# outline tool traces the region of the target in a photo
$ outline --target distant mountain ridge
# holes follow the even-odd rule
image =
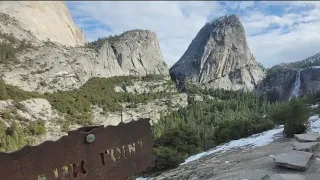
[[[306,68],[316,66],[320,66],[320,53],[318,53],[314,55],[307,58],[303,60],[293,62],[285,63],[281,63],[272,67],[273,68]]]
[[[0,59],[6,66],[0,66],[2,78],[7,84],[17,86],[26,91],[53,92],[59,90],[69,90],[79,88],[91,78],[98,77],[131,76],[143,76],[152,74],[169,76],[169,70],[164,60],[159,45],[156,33],[148,30],[133,30],[127,31],[122,34],[100,39],[91,43],[72,41],[78,38],[68,35],[68,31],[62,32],[58,29],[51,28],[50,32],[40,33],[53,24],[43,24],[39,29],[35,26],[28,30],[29,26],[25,26],[24,21],[31,20],[26,17],[24,20],[18,20],[22,14],[13,13],[14,17],[10,14],[2,13],[0,16],[0,41],[6,42],[0,50],[0,56],[5,57]],[[26,14],[37,14],[39,9],[45,9],[41,11],[43,16],[57,15],[61,11],[66,10],[65,15],[71,18],[65,23],[74,24],[67,8],[63,2],[4,2],[0,3],[5,6],[0,7],[5,12],[10,12],[17,7],[22,12]],[[54,18],[64,20],[63,15]],[[53,7],[64,7],[60,10]],[[33,19],[38,22],[44,19]],[[49,12],[47,7],[52,7]],[[63,32],[63,37],[58,35]],[[72,39],[64,38],[65,35]],[[60,37],[56,39],[53,37]]]
[[[306,94],[315,92],[320,91],[320,53],[318,53],[305,59],[304,60],[286,63],[282,63],[274,66],[268,69],[267,72],[266,78],[257,86],[256,91],[259,93],[265,93],[271,101],[282,100],[289,100],[293,90],[294,84],[300,81],[299,89],[296,90],[300,97]]]

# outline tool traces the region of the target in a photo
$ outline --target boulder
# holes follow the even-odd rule
[[[310,152],[311,152],[317,149],[319,144],[318,142],[313,142],[303,143],[297,142],[293,144],[293,150],[303,151]]]
[[[300,142],[318,142],[320,139],[320,134],[318,133],[312,132],[308,132],[304,134],[295,134],[294,137]]]
[[[189,98],[190,100],[198,102],[198,101],[202,102],[203,101],[203,97],[199,95],[195,94],[196,95],[190,95]]]
[[[312,157],[312,153],[301,151],[291,151],[291,152],[280,154],[275,156],[274,159],[277,166],[283,167],[291,169],[300,170],[304,171],[308,169],[309,165],[310,158]]]

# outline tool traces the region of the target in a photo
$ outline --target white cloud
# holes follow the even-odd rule
[[[290,13],[280,16],[272,15],[258,16],[254,14],[244,18],[244,25],[247,30],[253,34],[252,31],[261,32],[265,30],[271,24],[277,24],[280,28],[254,36],[254,35],[248,37],[248,43],[257,60],[261,61],[265,65],[269,67],[282,62],[287,62],[301,60],[319,52],[320,52],[320,9],[314,9],[302,12]],[[287,28],[287,32],[283,32]],[[294,4],[295,7],[298,4]]]
[[[158,36],[161,48],[165,61],[170,65],[177,61],[187,48],[190,43],[202,26],[209,20],[206,18],[214,13],[214,17],[222,16],[225,13],[217,2],[183,2],[165,1],[151,2],[147,1],[139,2],[125,2],[68,2],[68,6],[71,7],[72,17],[84,15],[88,18],[98,21],[103,24],[107,25],[112,28],[111,32],[101,30],[92,32],[89,30],[86,31],[87,38],[90,40],[94,39],[99,36],[103,37],[111,34],[118,34],[124,31],[132,29],[148,29],[156,32]],[[86,27],[85,23],[80,23],[80,27]]]
[[[309,5],[313,5],[318,8],[319,6],[320,8],[320,2],[318,1],[293,1],[291,2],[287,2],[291,5],[296,6],[301,6],[303,7]]]
[[[224,3],[226,3],[226,7],[227,7],[234,10],[243,10],[247,8],[252,7],[256,4],[255,3],[254,1],[230,1],[226,2]]]
[[[88,39],[92,40],[112,34],[118,34],[124,31],[132,29],[148,29],[156,32],[158,36],[162,53],[166,62],[171,65],[177,61],[185,51],[202,26],[212,18],[220,16],[228,13],[227,8],[233,12],[242,12],[240,16],[247,34],[249,46],[256,59],[267,66],[273,65],[277,63],[303,59],[320,51],[319,44],[320,46],[320,10],[315,8],[320,7],[320,3],[315,1],[293,2],[286,1],[280,2],[255,2],[251,1],[235,2],[224,2],[224,7],[219,2],[203,1],[205,2],[197,1],[178,2],[170,1],[132,1],[128,2],[120,1],[116,2],[104,1],[86,2],[83,1],[79,2],[67,2],[67,3],[76,22],[86,33]],[[100,27],[88,28],[88,22],[93,20],[111,28]],[[271,7],[282,6],[286,10],[282,13],[267,11],[267,7]],[[302,7],[310,7],[305,10],[301,10]],[[271,25],[275,28],[270,29]]]
[[[256,4],[255,3],[254,1],[241,1],[243,2],[239,2],[239,9],[243,9],[242,10],[247,8],[252,7]]]

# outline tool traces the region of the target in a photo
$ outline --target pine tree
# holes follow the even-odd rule
[[[297,134],[305,132],[306,129],[305,124],[307,122],[308,116],[308,111],[304,104],[299,99],[295,98],[292,98],[290,102],[290,108],[287,114],[287,117],[284,129],[284,133],[288,136],[286,137],[293,137],[294,134]]]
[[[4,100],[7,99],[6,87],[5,83],[1,77],[0,80],[0,100]]]

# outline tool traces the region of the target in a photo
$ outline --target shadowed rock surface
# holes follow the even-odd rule
[[[278,69],[274,69],[267,74],[265,79],[262,80],[258,85],[256,89],[256,92],[260,94],[266,94],[269,100],[274,101],[280,100],[284,101],[289,99],[293,85],[294,84],[297,71],[296,69],[284,69],[276,68]]]
[[[319,91],[320,89],[320,68],[308,68],[301,71],[301,94],[305,94]]]

